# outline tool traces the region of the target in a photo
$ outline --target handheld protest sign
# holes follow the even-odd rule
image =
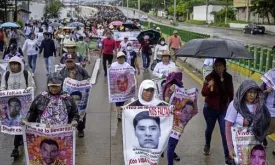
[[[12,90],[0,91],[0,118],[1,124],[0,122],[1,128],[1,132],[14,135],[22,135],[23,131],[21,124],[20,125],[21,120],[25,119],[26,116],[29,110],[29,108],[31,104],[34,99],[34,89],[32,88],[28,90],[21,89],[19,90]]]

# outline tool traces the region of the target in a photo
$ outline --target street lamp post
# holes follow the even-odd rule
[[[174,24],[176,21],[176,0],[174,0],[174,19],[173,17],[174,20]]]
[[[129,5],[128,7],[129,3],[128,5],[128,0],[126,1],[127,5],[127,17],[128,15]]]

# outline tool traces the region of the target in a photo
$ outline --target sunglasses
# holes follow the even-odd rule
[[[147,88],[149,89],[144,89],[145,92],[152,92],[150,93],[154,92],[155,89],[153,88]]]

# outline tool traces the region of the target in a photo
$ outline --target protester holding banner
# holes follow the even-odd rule
[[[63,81],[61,77],[56,73],[53,73],[48,76],[47,84],[48,88],[48,91],[45,91],[38,95],[33,101],[27,116],[26,118],[28,122],[33,122],[40,123],[48,125],[59,126],[70,124],[74,125],[72,126],[77,126],[78,124],[79,117],[77,107],[72,97],[68,94],[62,91],[62,85]]]
[[[274,104],[275,100],[274,82],[275,69],[273,68],[270,70],[261,77],[262,81],[263,81],[260,87],[263,91],[265,95],[265,103],[271,115],[271,121],[268,133],[269,134],[275,133],[275,108]],[[267,140],[266,138],[263,142],[263,145],[266,146],[267,146]],[[273,150],[273,154],[275,155],[275,147]]]
[[[235,152],[234,150],[232,135],[231,131],[231,127],[251,127],[251,130],[255,137],[257,141],[262,142],[265,138],[268,132],[269,127],[271,118],[268,110],[264,103],[263,97],[263,93],[259,86],[254,81],[250,80],[245,80],[240,86],[237,91],[235,95],[234,100],[228,105],[227,113],[225,118],[226,122],[226,137],[231,159],[234,159],[235,156],[239,157],[239,153],[235,153],[237,148],[235,146]]]
[[[25,70],[24,69],[24,65],[22,60],[23,59],[17,56],[13,56],[9,61],[8,67],[7,71],[3,74],[1,82],[1,91],[4,90],[26,89],[28,89],[28,90],[33,87],[35,87],[35,84],[31,73]],[[15,135],[14,140],[14,148],[12,152],[11,157],[17,157],[19,156],[19,152],[18,147],[23,144],[23,140],[22,135]]]
[[[122,52],[126,55],[126,62],[132,66],[132,67],[136,69],[138,76],[140,73],[140,68],[137,57],[137,53],[134,51],[131,43],[128,43],[125,51]]]
[[[117,86],[119,91],[119,93],[124,93],[127,95],[128,88],[133,88],[134,89],[136,88],[136,84],[127,85],[132,82],[129,79],[129,78],[125,72],[117,72],[116,75],[117,75],[117,79],[115,81],[117,82]],[[111,70],[115,69],[119,70],[120,69],[130,69],[128,72],[131,70],[135,70],[134,69],[131,65],[126,62],[126,55],[122,52],[118,52],[117,57],[117,61],[113,63],[112,64],[109,69],[109,82],[112,81],[112,76],[110,72]],[[127,100],[123,99],[123,101],[113,101],[116,103],[117,113],[117,117],[118,121],[122,121],[121,120],[122,115],[121,108]],[[109,90],[114,89],[111,87],[109,87]],[[131,83],[135,83],[137,82],[133,82]],[[132,93],[135,94],[135,93],[136,92]],[[129,96],[128,99],[130,99]],[[109,86],[111,85],[110,83]],[[130,90],[131,93],[131,89]],[[134,86],[131,86],[132,85]],[[134,98],[134,95],[133,96]]]
[[[59,73],[61,77],[62,81],[63,82],[67,76],[68,77],[79,81],[86,80],[90,77],[87,72],[84,68],[76,64],[76,61],[77,57],[75,53],[73,54],[66,54],[64,57],[64,61],[66,64],[66,65]],[[80,137],[84,137],[84,132],[86,121],[86,113],[82,121],[79,121],[78,130],[78,136]]]
[[[232,78],[230,74],[226,72],[226,63],[225,59],[217,58],[214,63],[214,70],[210,74],[206,76],[201,93],[205,98],[205,104],[203,110],[204,116],[206,123],[205,140],[205,144],[203,152],[206,156],[210,154],[210,147],[212,134],[215,126],[216,121],[218,120],[221,134],[226,164],[232,160],[229,157],[229,153],[226,140],[225,133],[225,120],[224,120],[226,113],[227,108],[230,102],[232,101],[234,93]]]
[[[82,62],[82,56],[77,56],[76,47],[76,43],[73,41],[69,40],[68,42],[64,43],[64,49],[66,53],[63,54],[60,60],[61,65],[62,64],[65,64],[68,57],[73,56],[75,59],[77,64],[78,63]]]
[[[152,74],[157,77],[160,78],[164,78],[168,76],[169,70],[175,67],[176,67],[175,63],[171,61],[171,56],[168,50],[167,50],[162,53],[162,62],[157,63],[157,64],[154,69]]]

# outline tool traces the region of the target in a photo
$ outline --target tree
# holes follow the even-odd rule
[[[49,3],[47,3],[47,4],[44,10],[45,10],[44,13],[44,17],[49,18],[58,18],[60,14],[60,10],[61,10],[63,6],[62,2],[61,2],[58,0],[53,0]]]
[[[273,0],[252,0],[251,2],[252,6],[251,10],[256,12],[256,13],[260,15],[260,17],[264,18],[266,17],[268,21],[268,24],[271,24],[269,15],[271,15],[272,16],[274,21],[273,23],[275,23],[275,1]]]

